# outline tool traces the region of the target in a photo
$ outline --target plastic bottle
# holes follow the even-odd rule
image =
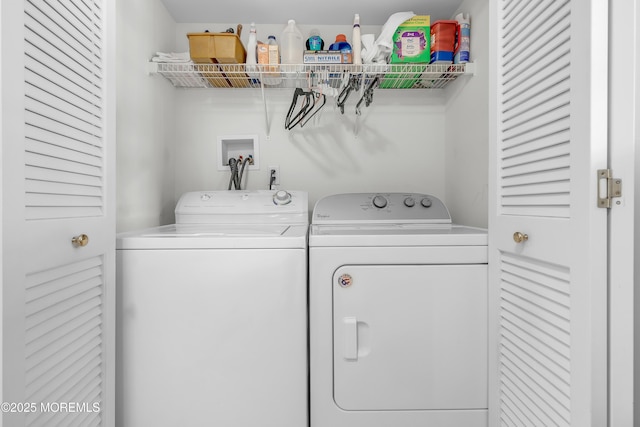
[[[249,77],[251,77],[251,83],[258,83],[258,70],[256,66],[257,62],[257,34],[255,24],[253,21],[251,24],[248,43],[247,46],[246,69],[248,73]]]
[[[309,34],[309,37],[306,42],[306,46],[307,50],[315,51],[319,51],[324,49],[324,42],[319,33],[318,29],[312,29]]]
[[[276,65],[280,64],[280,52],[278,44],[274,35],[269,35],[267,44],[269,45],[268,62],[271,65]]]
[[[361,55],[361,38],[360,19],[359,14],[355,14],[353,27],[352,42],[352,54],[353,64],[362,64]]]
[[[470,19],[469,14],[463,15],[465,14],[461,13],[455,16],[459,26],[457,40],[454,57],[454,64],[468,63],[470,59]]]
[[[267,44],[268,46],[268,62],[269,66],[268,68],[269,72],[264,79],[264,83],[270,85],[279,85],[282,81],[281,74],[277,71],[279,70],[280,58],[280,53],[278,44],[274,35],[269,35]]]
[[[346,40],[346,36],[343,34],[338,34],[334,43],[330,45],[329,50],[336,51],[340,51],[342,55],[342,63],[352,63],[352,49],[350,44]]]
[[[302,34],[296,25],[295,20],[291,19],[283,31],[280,39],[281,53],[281,64],[302,64],[303,62],[304,40]]]

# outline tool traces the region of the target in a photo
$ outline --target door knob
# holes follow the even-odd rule
[[[528,235],[520,232],[515,232],[513,235],[513,240],[517,243],[523,243],[523,242],[528,240]]]
[[[86,246],[89,242],[89,238],[86,234],[82,234],[72,238],[71,242],[74,247],[82,247]]]

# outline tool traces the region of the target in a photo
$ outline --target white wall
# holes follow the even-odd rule
[[[170,52],[174,50],[175,38],[175,23],[159,0],[117,0],[117,206],[117,230],[122,231],[162,224],[173,220],[174,196],[175,89],[165,79],[150,77],[147,73],[147,64],[156,51]]]
[[[281,188],[307,190],[310,196],[310,209],[321,196],[342,192],[407,191],[428,193],[443,199],[457,222],[486,226],[486,124],[475,108],[486,114],[486,79],[481,78],[482,66],[475,77],[462,77],[451,91],[453,99],[447,104],[444,90],[375,90],[373,104],[357,119],[354,110],[358,95],[350,96],[343,116],[329,101],[318,117],[302,129],[284,130],[284,121],[292,96],[292,89],[269,89],[266,93],[270,130],[268,139],[260,89],[174,89],[163,77],[146,75],[146,64],[155,51],[188,51],[187,32],[222,31],[237,24],[175,24],[159,0],[119,1],[118,162],[118,231],[173,222],[173,209],[178,198],[185,191],[227,189],[229,173],[217,171],[217,136],[255,134],[260,138],[260,170],[247,172],[248,189],[263,189],[268,187],[268,165],[280,166]],[[305,36],[311,28],[319,28],[327,46],[340,33],[350,34],[350,26],[299,26]],[[270,34],[279,35],[284,26],[256,24],[260,41]],[[478,43],[483,16],[472,16],[472,50]],[[462,127],[450,118],[459,114],[476,117]],[[363,24],[363,33],[379,34],[381,27]],[[247,44],[249,23],[243,23],[242,41]],[[472,54],[481,60],[487,57],[480,51]],[[483,99],[466,100],[467,93]]]
[[[460,78],[447,88],[448,103],[446,110],[446,200],[454,221],[458,223],[487,228],[488,220],[488,106],[488,20],[488,0],[466,0],[459,9],[471,15],[471,60],[475,63],[476,71],[474,76]]]
[[[301,129],[290,131],[284,130],[284,119],[292,98],[291,90],[277,90],[267,93],[269,117],[272,121],[270,139],[266,136],[263,104],[258,92],[226,90],[217,91],[181,90],[177,98],[179,143],[176,152],[176,197],[186,191],[209,189],[227,189],[230,172],[217,170],[216,136],[244,134],[258,134],[260,141],[260,171],[248,171],[247,184],[249,189],[268,189],[268,165],[280,166],[281,188],[309,191],[311,208],[314,202],[324,195],[341,192],[376,191],[419,191],[431,193],[440,197],[444,196],[444,165],[443,134],[444,110],[442,106],[431,106],[416,94],[404,94],[374,93],[374,103],[360,118],[360,130],[355,134],[355,114],[353,108],[346,108],[344,117],[333,105],[327,104],[316,119]]]
[[[230,173],[217,171],[216,139],[220,135],[258,134],[260,139],[260,171],[249,171],[247,185],[249,189],[268,189],[268,165],[280,166],[281,188],[309,191],[310,210],[316,200],[325,195],[342,192],[404,191],[425,192],[444,199],[444,103],[440,91],[395,91],[375,90],[373,104],[357,119],[359,131],[355,132],[357,93],[350,96],[343,116],[330,98],[317,119],[303,127],[288,131],[284,129],[284,120],[291,101],[293,89],[270,89],[266,91],[267,107],[271,123],[269,140],[266,131],[263,104],[260,89],[243,90],[225,89],[207,90],[177,90],[177,130],[179,138],[176,154],[176,199],[182,192],[207,189],[227,189]],[[234,24],[178,24],[176,33],[178,49],[188,50],[186,33],[206,30],[220,31]],[[326,43],[333,42],[338,32],[349,33],[350,28],[336,26],[313,26],[319,29]],[[257,26],[259,40],[272,33],[278,37],[284,26]],[[363,32],[379,33],[379,27],[363,26]],[[301,32],[306,35],[312,27],[300,25]],[[248,35],[243,33],[242,38],[245,43]]]

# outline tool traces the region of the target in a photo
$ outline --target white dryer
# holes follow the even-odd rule
[[[450,212],[438,198],[423,194],[391,193],[387,194],[339,194],[320,199],[314,208],[309,239],[310,381],[310,427],[487,427],[487,230],[451,224]]]
[[[232,427],[304,427],[308,424],[307,258],[308,198],[305,192],[239,191],[195,192],[183,194],[176,208],[176,224],[120,234],[117,240],[118,349],[117,354],[117,425],[123,427],[227,426]]]

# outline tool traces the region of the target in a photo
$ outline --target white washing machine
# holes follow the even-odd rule
[[[309,238],[310,406],[311,427],[487,427],[487,230],[451,224],[450,212],[438,198],[422,194],[392,193],[388,194],[339,194],[320,199],[314,208]]]
[[[118,341],[117,358],[117,426],[124,427],[226,426],[231,427],[303,427],[308,425],[307,254],[308,198],[305,192],[241,191],[185,193],[176,206],[176,224],[120,234],[117,240]]]

